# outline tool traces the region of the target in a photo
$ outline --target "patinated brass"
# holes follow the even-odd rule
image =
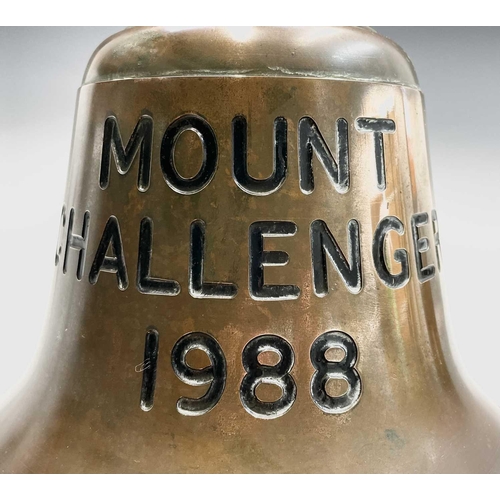
[[[93,55],[80,90],[67,188],[57,251],[53,304],[46,330],[44,349],[34,377],[0,417],[0,470],[4,472],[146,472],[362,473],[373,472],[495,472],[499,470],[500,421],[498,412],[478,397],[457,372],[447,339],[440,285],[439,238],[428,163],[422,96],[410,62],[398,46],[367,28],[264,28],[244,30],[204,29],[171,32],[156,28],[128,29],[105,42]],[[217,143],[217,171],[200,191],[187,194],[164,179],[162,152],[165,133],[173,121],[194,115],[209,124]],[[293,404],[283,411],[249,411],[242,354],[250,340],[271,334],[286,340],[276,350],[292,348],[293,364],[285,390]],[[172,349],[179,339],[190,332],[203,332],[218,341],[226,363],[221,398],[209,411],[195,416],[177,411],[177,399],[202,397],[211,384],[194,387],[181,381],[171,365]],[[333,414],[316,402],[311,348],[318,337],[333,330],[345,333],[356,343],[357,358],[348,381],[326,384],[329,395],[338,396],[360,378],[350,406],[333,399]],[[259,221],[296,223],[296,233],[280,238],[264,237],[264,251],[287,251],[287,265],[265,267],[264,284],[293,284],[301,290],[297,299],[267,300],[248,288],[252,277],[249,234]],[[347,122],[349,183],[334,183],[311,145],[314,190],[307,194],[299,179],[300,122],[312,117],[338,165],[340,161],[338,119]],[[125,146],[142,115],[153,126],[150,180],[139,179],[140,148],[127,174],[119,175],[111,147],[108,182],[102,182],[105,122],[114,115]],[[349,287],[327,254],[328,293],[315,290],[311,238],[323,220],[351,265],[347,227],[352,218],[359,229],[361,281],[354,271]],[[255,179],[267,179],[284,153],[277,150],[273,127],[286,125],[286,180],[270,194],[245,192],[233,179],[234,117],[246,117],[248,171]],[[234,298],[213,298],[189,284],[191,224],[198,220],[205,222],[203,280],[236,284]],[[203,159],[215,157],[188,126],[172,153],[182,181],[195,176]],[[177,281],[181,292],[174,296],[159,295],[156,288],[137,284],[141,220],[152,220],[152,255],[144,242],[142,259],[151,256],[150,276]],[[119,226],[128,283],[117,279],[113,247],[105,247],[109,260],[92,279],[99,243],[113,215]],[[381,249],[389,277],[405,271],[395,257],[397,249],[406,249],[409,277],[391,286],[377,262],[376,233],[382,219],[397,216],[405,232],[388,231]],[[376,137],[366,119],[386,120],[395,130],[381,132],[386,183],[377,176]],[[78,239],[67,238],[73,208],[73,234],[81,234],[86,210],[89,214],[86,253],[79,265]],[[280,399],[281,391],[264,384],[256,392],[264,402]],[[199,368],[214,363],[191,352],[186,361]],[[257,359],[266,366],[277,362],[267,352]],[[268,263],[284,261],[283,254],[270,254]],[[150,382],[157,359],[156,386]],[[144,357],[146,332],[150,352]],[[332,366],[342,358],[327,356]],[[289,350],[280,359],[289,362]]]

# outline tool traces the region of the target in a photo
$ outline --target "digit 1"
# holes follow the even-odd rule
[[[141,366],[143,374],[140,403],[140,406],[143,411],[149,411],[153,408],[156,378],[157,364],[157,360],[159,345],[159,335],[157,331],[153,329],[149,329],[146,335],[145,342],[144,360],[142,366]]]
[[[206,393],[200,399],[193,399],[182,396],[177,402],[177,411],[183,415],[190,416],[200,416],[212,410],[219,401],[225,389],[227,371],[225,358],[219,343],[211,336],[202,332],[193,332],[185,335],[179,339],[172,349],[171,361],[174,372],[181,381],[192,386],[211,384]],[[195,369],[187,364],[186,359],[188,352],[194,349],[199,349],[206,353],[210,361],[211,365],[202,369]]]

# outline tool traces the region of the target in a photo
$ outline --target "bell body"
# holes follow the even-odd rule
[[[498,412],[479,398],[463,380],[454,363],[448,342],[441,298],[439,233],[429,171],[422,98],[411,64],[399,47],[368,29],[344,28],[165,31],[159,28],[129,29],[109,39],[93,55],[80,90],[68,181],[57,248],[55,287],[43,350],[34,377],[0,417],[0,469],[4,472],[249,472],[344,473],[377,472],[487,472],[499,470],[500,423]]]

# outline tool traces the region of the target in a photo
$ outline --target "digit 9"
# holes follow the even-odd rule
[[[206,393],[201,397],[197,399],[182,397],[177,401],[177,411],[183,415],[190,416],[199,416],[207,413],[214,408],[221,398],[225,388],[227,373],[227,368],[224,354],[218,342],[211,336],[202,332],[193,332],[185,335],[179,339],[172,349],[171,361],[174,372],[181,381],[191,386],[210,385]],[[194,349],[202,350],[209,358],[211,365],[201,369],[192,368],[186,361],[187,354]]]

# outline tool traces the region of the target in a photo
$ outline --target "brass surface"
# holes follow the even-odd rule
[[[279,76],[324,78],[400,84],[418,89],[418,81],[413,67],[408,57],[398,45],[369,28],[359,27],[321,27],[311,28],[289,27],[217,27],[174,30],[160,27],[129,28],[112,36],[97,48],[88,65],[83,80],[83,84],[116,80],[144,78],[163,76]]]
[[[87,83],[80,90],[65,203],[66,215],[74,208],[74,232],[81,232],[85,210],[90,212],[88,242],[82,279],[76,279],[78,251],[69,249],[66,274],[62,269],[67,226],[62,227],[51,314],[46,329],[44,349],[33,379],[0,417],[0,470],[4,472],[252,472],[343,473],[376,472],[495,472],[499,470],[500,419],[497,411],[481,400],[460,376],[449,348],[442,304],[436,238],[431,222],[418,230],[429,239],[429,250],[422,253],[425,265],[435,265],[435,277],[423,283],[418,278],[416,253],[412,235],[412,215],[435,210],[428,164],[422,96],[412,85],[374,82],[364,79],[298,77],[290,76],[156,76]],[[242,352],[249,341],[265,333],[282,337],[292,346],[295,360],[291,373],[296,383],[296,401],[287,413],[275,419],[254,418],[241,404],[239,392],[243,377]],[[208,185],[197,194],[183,195],[167,186],[160,168],[160,147],[165,130],[177,117],[194,113],[204,118],[214,130],[218,145],[217,171]],[[356,343],[362,392],[357,405],[342,414],[327,414],[314,404],[309,390],[315,369],[310,360],[311,345],[322,334],[335,329],[349,334]],[[187,332],[208,332],[221,346],[227,365],[226,387],[216,407],[201,416],[184,416],[176,410],[179,397],[200,397],[208,388],[187,386],[172,370],[171,353],[174,344]],[[350,179],[349,191],[339,194],[315,155],[313,161],[315,190],[307,195],[299,187],[297,126],[302,117],[312,117],[336,157],[336,120],[343,117],[348,123]],[[351,294],[328,258],[329,293],[322,297],[314,293],[310,233],[311,222],[323,219],[347,257],[347,222],[356,218],[360,229],[362,290]],[[116,116],[125,145],[142,115],[150,115],[154,122],[151,181],[146,193],[137,189],[138,157],[126,175],[119,175],[112,158],[109,186],[102,190],[99,185],[104,123],[109,115]],[[257,301],[249,293],[249,226],[256,221],[294,221],[298,232],[286,238],[265,238],[265,250],[285,250],[291,258],[286,266],[265,268],[265,283],[296,284],[301,290],[297,300]],[[273,121],[284,116],[288,126],[288,174],[282,187],[268,196],[254,196],[241,190],[232,178],[232,119],[239,114],[248,118],[248,170],[254,178],[267,178],[273,170]],[[234,282],[239,289],[234,299],[194,298],[188,291],[190,224],[199,218],[206,223],[205,280]],[[125,291],[118,289],[116,275],[101,271],[96,284],[89,283],[89,274],[105,225],[112,215],[119,221],[129,283]],[[394,275],[402,269],[393,257],[395,249],[407,249],[410,280],[399,289],[387,288],[376,272],[371,248],[378,223],[387,215],[398,217],[404,225],[404,235],[391,231],[386,240],[386,262]],[[153,221],[152,275],[177,280],[182,288],[177,297],[141,294],[136,285],[140,223],[145,216]],[[145,334],[152,327],[160,334],[154,407],[145,413],[140,406]],[[396,124],[395,133],[383,134],[387,189],[378,188],[373,133],[362,133],[355,124],[359,117],[391,119]],[[184,177],[194,176],[203,157],[200,142],[195,133],[183,133],[174,153],[177,167]],[[276,400],[280,392],[269,391],[268,398]]]

